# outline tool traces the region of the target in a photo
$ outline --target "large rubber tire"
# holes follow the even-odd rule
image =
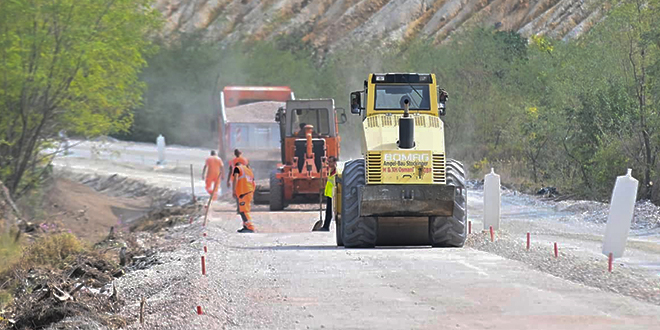
[[[337,246],[344,246],[343,239],[343,235],[341,221],[341,215],[336,213],[335,218],[336,216],[335,222],[336,240]]]
[[[373,217],[363,217],[359,216],[359,202],[358,194],[359,188],[365,186],[365,164],[364,159],[356,159],[346,163],[342,176],[342,215],[341,219],[343,242],[345,247],[350,248],[370,248],[374,247],[377,239],[377,218]]]
[[[433,247],[463,247],[467,236],[467,190],[465,186],[465,171],[463,165],[459,162],[450,158],[446,164],[446,184],[455,186],[457,187],[455,195],[453,214],[451,217],[430,217],[429,222],[429,235]]]
[[[280,179],[277,178],[278,170],[273,170],[270,174],[270,178],[269,183],[270,187],[269,198],[269,205],[271,211],[280,211],[284,209],[284,202],[283,200],[284,188]]]
[[[337,203],[337,198],[340,196],[335,195],[335,199],[333,201],[333,205],[337,211],[335,215],[334,213],[335,220],[336,242],[337,246],[344,246],[343,237],[343,228],[341,218],[341,210],[340,210],[335,206],[339,203]],[[336,179],[336,190],[334,191],[338,191],[342,183],[342,181],[341,177],[337,176]]]

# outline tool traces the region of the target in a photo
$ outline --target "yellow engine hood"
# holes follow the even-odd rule
[[[445,156],[443,123],[437,116],[429,115],[413,115],[415,122],[415,146],[411,149],[400,149],[397,144],[399,131],[398,121],[400,114],[368,116],[363,122],[364,135],[363,148],[365,156],[368,184],[445,184]]]
[[[399,149],[397,144],[399,131],[398,120],[401,115],[378,115],[367,117],[363,122],[363,126],[365,139],[363,142],[363,150],[367,151],[395,150]],[[412,115],[415,120],[415,147],[409,150],[430,151],[434,154],[444,154],[444,127],[443,123],[438,117],[430,115]]]

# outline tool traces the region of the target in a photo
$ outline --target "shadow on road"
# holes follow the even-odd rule
[[[306,246],[302,245],[285,245],[281,246],[259,246],[249,247],[233,246],[232,248],[247,250],[315,250],[334,250],[341,249],[349,251],[363,251],[386,250],[422,250],[431,249],[431,246],[381,246],[373,248],[348,248],[340,247],[333,245],[329,246],[313,245]]]
[[[247,250],[332,250],[342,248],[333,245],[331,246],[321,246],[317,245],[307,246],[293,245],[291,246],[263,246],[245,247],[235,246],[232,248]]]

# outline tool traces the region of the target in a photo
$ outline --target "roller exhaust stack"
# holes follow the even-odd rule
[[[409,149],[413,148],[415,144],[414,139],[414,118],[410,117],[409,110],[409,101],[407,98],[404,102],[404,112],[403,116],[399,118],[399,147],[403,149]]]

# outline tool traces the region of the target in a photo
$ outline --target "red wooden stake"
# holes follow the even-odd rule
[[[193,222],[193,218],[191,215],[189,219],[189,224],[192,224]]]
[[[558,256],[558,247],[556,241],[554,244],[554,253],[556,259]]]
[[[201,256],[202,271],[202,275],[204,275],[205,277],[206,273],[205,256]]]
[[[472,226],[471,221],[468,221],[468,234],[471,234],[472,228]]]
[[[613,258],[613,253],[609,253],[608,258],[608,271],[611,272],[612,272]]]
[[[203,314],[202,309],[202,307],[201,306],[197,306],[197,313],[198,315],[202,315]]]
[[[494,242],[494,231],[492,226],[490,226],[490,232],[491,242]]]
[[[208,252],[207,247],[208,246],[204,246],[204,252],[207,253]]]
[[[530,243],[531,239],[529,231],[526,235],[527,240],[526,243],[526,249],[529,250],[530,248]]]

